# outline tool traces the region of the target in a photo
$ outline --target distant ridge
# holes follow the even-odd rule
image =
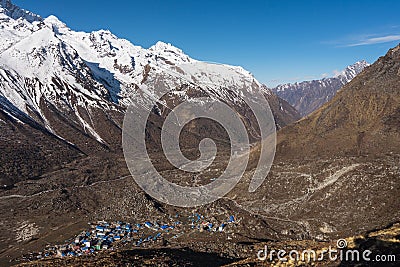
[[[386,55],[380,58],[356,77],[334,96],[332,100],[307,117],[283,129],[279,135],[278,147],[279,155],[283,157],[308,157],[312,158],[317,157],[322,158],[343,155],[378,155],[392,152],[400,154],[400,96],[400,44],[394,48],[389,50]]]
[[[334,77],[318,80],[306,81],[298,83],[291,83],[280,85],[272,89],[273,92],[287,101],[299,111],[302,116],[306,116],[314,111],[330,100],[336,93],[336,92],[360,73],[370,64],[363,60],[355,63],[349,66]]]

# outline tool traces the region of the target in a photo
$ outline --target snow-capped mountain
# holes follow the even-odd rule
[[[30,12],[22,9],[14,5],[8,0],[0,0],[0,36],[1,40],[0,47],[0,52],[5,50],[23,38],[29,35],[33,32],[37,30],[43,25],[41,17]]]
[[[123,116],[128,105],[140,105],[155,97],[154,87],[163,86],[171,91],[170,102],[184,100],[198,95],[202,95],[219,99],[240,110],[242,116],[246,117],[249,111],[240,97],[244,90],[251,92],[255,87],[260,88],[267,99],[271,99],[271,108],[276,118],[278,129],[299,118],[297,112],[283,100],[279,99],[268,89],[264,87],[247,71],[241,67],[218,64],[209,64],[191,58],[180,49],[163,42],[159,42],[147,49],[133,44],[127,40],[119,38],[106,30],[95,31],[90,33],[73,31],[54,15],[44,19],[39,16],[15,6],[8,0],[1,0],[0,5],[0,113],[3,124],[12,124],[11,128],[24,127],[24,136],[29,135],[30,127],[41,130],[48,137],[63,141],[68,150],[75,146],[77,155],[82,152],[88,154],[98,151],[121,151],[121,131]],[[250,125],[256,121],[247,119],[248,129],[255,129]]]
[[[298,83],[291,83],[279,85],[271,90],[286,101],[287,101],[299,111],[302,116],[306,116],[314,111],[330,100],[336,93],[339,89],[349,82],[366,68],[370,64],[363,60],[355,63],[347,67],[341,72],[330,78],[324,78],[320,80],[305,81]]]

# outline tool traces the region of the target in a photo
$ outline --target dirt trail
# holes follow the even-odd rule
[[[0,201],[14,198],[29,198],[39,196],[43,194],[53,192],[61,189],[52,189],[50,190],[46,190],[30,195],[14,195],[16,194],[4,196],[0,197]],[[102,181],[95,182],[91,184],[87,185],[74,186],[70,187],[66,187],[65,189],[81,188],[94,186],[99,184],[106,183],[114,182],[119,181],[132,176],[130,175],[126,175],[128,176],[119,177],[115,179]]]

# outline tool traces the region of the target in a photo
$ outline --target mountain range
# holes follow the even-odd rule
[[[125,265],[128,259],[151,265],[170,265],[174,262],[196,266],[199,260],[218,266],[217,262],[233,263],[229,266],[257,265],[254,260],[260,248],[295,249],[335,247],[337,239],[344,238],[355,247],[365,245],[379,252],[398,251],[399,194],[400,120],[400,44],[369,66],[363,61],[349,67],[337,77],[284,86],[270,90],[241,67],[203,62],[191,58],[180,49],[161,41],[146,49],[118,37],[105,29],[89,33],[74,31],[53,15],[44,19],[5,0],[0,1],[0,164],[0,226],[0,265],[8,266],[20,260],[35,260],[34,253],[63,242],[88,229],[88,222],[124,220],[133,225],[150,221],[160,224],[172,222],[176,218],[189,224],[176,227],[173,238],[147,242],[137,249],[129,241],[89,257],[48,258],[31,264],[50,266],[56,265],[95,266],[100,262],[110,265]],[[156,90],[159,86],[171,92],[161,97],[161,104],[154,105],[146,125],[146,143],[149,153],[159,147],[162,124],[171,109],[186,100],[195,101],[204,96],[219,100],[236,110],[245,125],[251,144],[250,162],[241,180],[231,192],[214,203],[188,209],[171,206],[157,201],[144,192],[132,179],[123,156],[121,141],[123,122],[128,107],[138,108],[157,97]],[[158,152],[151,158],[158,171],[170,181],[187,187],[211,182],[226,167],[229,138],[221,126],[206,120],[196,120],[185,129],[179,139],[184,154],[189,158],[198,158],[197,144],[206,136],[215,140],[219,153],[208,171],[188,175],[161,163]],[[259,158],[260,138],[256,120],[241,98],[242,92],[261,91],[271,107],[277,131],[277,149],[274,163],[264,183],[253,193],[248,192],[251,177]],[[236,219],[223,231],[201,231],[194,226],[195,219],[219,225],[232,215]],[[301,267],[305,262],[295,262]]]
[[[39,16],[15,6],[8,0],[2,0],[0,12],[1,27],[0,32],[0,115],[3,130],[0,137],[8,142],[1,157],[2,184],[6,186],[29,177],[38,177],[45,172],[85,155],[102,152],[121,151],[121,131],[123,118],[127,107],[131,105],[140,105],[154,98],[155,88],[162,86],[170,89],[169,103],[202,96],[206,96],[218,99],[239,110],[242,116],[249,112],[240,97],[240,90],[250,85],[259,88],[269,101],[278,129],[300,118],[296,110],[260,83],[247,71],[240,67],[220,64],[209,64],[191,58],[181,50],[167,43],[159,42],[147,49],[137,46],[126,40],[117,37],[107,30],[101,30],[89,33],[73,31],[53,15],[44,19]],[[253,129],[254,119],[246,119],[248,130]],[[59,148],[48,153],[51,147]],[[165,112],[157,117],[166,116]],[[9,164],[11,158],[14,163]]]
[[[363,60],[355,63],[345,68],[344,70],[332,77],[319,80],[306,81],[297,83],[291,83],[279,85],[272,89],[273,92],[290,103],[302,116],[306,116],[314,111],[333,98],[337,91],[347,84],[367,67],[371,64]]]

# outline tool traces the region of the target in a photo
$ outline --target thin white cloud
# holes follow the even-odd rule
[[[335,70],[332,71],[334,77],[336,77],[344,73],[342,72],[344,71]]]
[[[346,45],[344,46],[350,47],[367,45],[371,45],[381,43],[385,43],[389,42],[396,41],[400,40],[400,35],[387,35],[389,36],[385,36],[369,38],[361,40],[356,43]]]

